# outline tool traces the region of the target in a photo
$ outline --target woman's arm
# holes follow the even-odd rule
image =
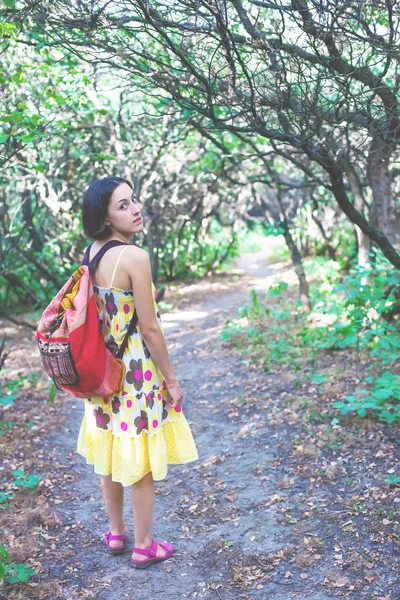
[[[161,330],[155,314],[153,299],[151,265],[148,253],[141,249],[136,247],[131,247],[124,255],[130,261],[127,263],[129,276],[131,280],[134,297],[135,309],[136,309],[141,332],[144,340],[152,358],[161,371],[166,380],[168,389],[172,399],[170,403],[173,406],[180,406],[183,398],[183,394],[170,361],[169,355],[164,336]]]

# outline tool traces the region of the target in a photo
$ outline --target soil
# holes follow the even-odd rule
[[[70,600],[95,598],[99,600],[195,599],[324,600],[335,598],[400,600],[399,490],[389,491],[384,481],[398,447],[394,429],[371,423],[346,439],[347,452],[333,440],[320,439],[286,408],[285,398],[296,393],[296,384],[281,373],[263,373],[246,355],[219,338],[226,321],[234,316],[239,307],[250,301],[250,290],[265,291],[280,268],[289,280],[294,276],[289,266],[268,266],[266,251],[240,259],[236,274],[214,276],[199,283],[169,289],[164,300],[173,304],[172,309],[161,314],[173,364],[185,393],[184,410],[196,440],[201,459],[193,464],[170,467],[167,479],[157,484],[154,537],[173,543],[177,550],[171,559],[140,572],[129,567],[129,554],[113,558],[107,554],[101,538],[108,525],[97,476],[74,449],[83,410],[81,401],[60,397],[51,405],[40,391],[20,396],[27,401],[9,410],[14,422],[22,423],[33,406],[38,420],[20,443],[21,452],[5,451],[4,469],[5,477],[11,468],[29,468],[44,475],[37,489],[10,503],[3,531],[11,554],[28,561],[39,573],[26,584],[0,586],[0,598]],[[39,369],[30,331],[2,323],[15,343],[12,369]],[[125,513],[130,545],[133,541],[129,493],[126,489]],[[13,526],[17,521],[26,527],[25,544]],[[379,464],[379,475],[372,474],[370,464]],[[49,427],[45,429],[41,415],[48,413]],[[28,543],[30,555],[23,556]]]

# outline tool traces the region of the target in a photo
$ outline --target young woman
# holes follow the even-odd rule
[[[170,362],[157,305],[148,252],[134,245],[129,245],[133,235],[143,231],[142,209],[129,182],[117,177],[106,177],[91,184],[85,195],[82,214],[84,231],[95,242],[88,248],[90,261],[107,241],[116,240],[127,244],[111,248],[106,252],[91,273],[102,330],[107,347],[115,354],[123,340],[134,310],[138,318],[138,323],[129,341],[123,357],[126,370],[123,389],[116,396],[85,399],[85,412],[78,439],[78,451],[100,476],[102,490],[110,521],[109,531],[104,535],[104,541],[110,554],[123,554],[126,549],[126,536],[123,515],[124,487],[131,486],[135,544],[132,550],[131,563],[135,568],[145,568],[170,556],[174,549],[169,543],[152,540],[152,523],[155,495],[154,481],[166,478],[168,464],[186,463],[197,459],[198,455],[189,426],[182,412],[183,393]]]

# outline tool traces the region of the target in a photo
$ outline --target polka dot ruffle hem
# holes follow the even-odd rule
[[[189,426],[186,420],[165,422],[157,435],[150,435],[143,430],[142,435],[129,438],[121,437],[116,437],[110,432],[87,426],[86,418],[83,419],[78,439],[78,452],[84,456],[88,464],[92,464],[96,473],[100,475],[112,475],[112,479],[119,482],[124,486],[129,486],[138,481],[147,473],[152,472],[153,480],[162,480],[167,476],[168,464],[184,464],[198,459],[197,452]]]

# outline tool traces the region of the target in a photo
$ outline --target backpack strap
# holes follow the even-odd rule
[[[90,250],[93,244],[89,245],[85,252],[82,264],[88,266],[90,271],[100,260],[109,249],[115,247],[123,245],[126,246],[129,244],[116,240],[111,240],[102,246],[98,252],[95,255],[89,263]]]
[[[88,261],[90,253],[90,250],[93,244],[92,242],[86,249],[83,257],[82,264],[83,265],[88,265]]]
[[[117,358],[122,359],[124,353],[129,341],[129,338],[132,334],[136,328],[138,322],[138,318],[137,313],[135,308],[125,336],[119,349],[116,356]]]
[[[99,262],[102,257],[110,248],[123,245],[128,247],[128,244],[115,240],[111,240],[102,246],[102,247],[89,263],[90,250],[93,244],[89,245],[85,252],[82,264],[88,266],[89,270]],[[122,343],[116,356],[117,358],[122,359],[125,350],[128,344],[129,338],[136,328],[138,321],[138,317],[135,309],[132,316]],[[121,256],[126,247],[120,254],[115,265],[111,285],[112,285],[115,274]]]
[[[114,285],[113,284],[117,270],[119,263],[121,257],[127,248],[127,246],[125,246],[121,251],[116,261],[112,275],[111,281],[109,286],[110,288]]]

